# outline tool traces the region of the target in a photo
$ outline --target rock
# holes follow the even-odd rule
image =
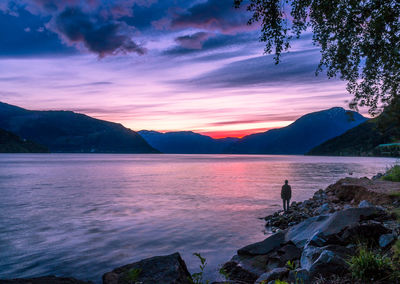
[[[395,239],[395,236],[392,234],[383,234],[385,235],[381,235],[379,239],[379,243],[380,247],[385,248],[391,244],[392,244]]]
[[[231,262],[233,262],[237,264],[242,269],[256,276],[256,278],[257,278],[266,271],[277,267],[279,265],[277,264],[271,264],[269,261],[269,254],[265,255],[252,255],[254,256],[246,255],[235,255],[231,260]]]
[[[364,200],[359,203],[358,208],[360,208],[373,207],[373,205],[366,200]]]
[[[179,253],[175,253],[167,256],[158,256],[146,259],[114,269],[114,270],[103,275],[103,284],[121,284],[126,283],[128,284],[134,282],[145,284],[151,284],[155,283],[170,284],[174,283],[188,284],[192,283],[190,274],[187,269],[185,262],[182,259]]]
[[[303,251],[301,256],[300,263],[302,269],[310,270],[312,266],[315,262],[320,256],[323,251],[330,251],[334,253],[340,257],[344,259],[348,258],[349,256],[354,254],[356,250],[355,248],[349,248],[338,245],[330,245],[322,247],[306,246]]]
[[[306,269],[298,268],[300,269],[292,270],[289,273],[289,278],[288,276],[289,283],[296,283],[307,284],[311,283],[310,281],[310,277],[309,273]]]
[[[322,206],[316,209],[315,213],[319,215],[328,214],[330,212],[330,208],[328,203],[324,203]]]
[[[324,250],[312,265],[309,270],[311,277],[312,278],[320,275],[325,277],[332,275],[343,275],[347,273],[349,268],[348,263],[344,259],[333,252],[329,250]]]
[[[321,233],[325,239],[329,239],[333,238],[345,228],[357,224],[362,219],[367,219],[373,217],[377,212],[376,208],[371,207],[366,208],[351,208],[333,213],[332,215],[322,215],[310,218],[290,228],[286,234],[286,242],[292,241],[297,247],[302,248],[317,232],[321,232]]]
[[[267,266],[267,269],[272,269],[285,266],[288,261],[292,261],[299,260],[301,256],[301,249],[297,248],[294,244],[288,244],[272,252],[267,255],[268,257],[266,262]]]
[[[378,173],[378,174],[372,177],[372,180],[377,180],[381,179],[384,175],[382,173]]]
[[[378,244],[380,236],[386,234],[391,231],[379,222],[371,220],[372,221],[367,221],[349,226],[344,229],[338,236],[342,244],[356,243],[362,240],[367,240],[371,244]]]
[[[310,245],[320,247],[324,246],[328,244],[328,240],[325,238],[323,233],[318,231],[308,240],[307,244]]]
[[[18,279],[2,280],[0,278],[0,283],[3,284],[91,284],[94,282],[89,282],[78,280],[73,278],[69,278],[50,276],[45,276],[43,277],[34,278],[26,279],[21,279],[23,278]]]
[[[306,246],[303,251],[301,256],[300,263],[302,269],[304,269],[309,270],[313,264],[318,258],[323,250],[322,248],[311,246]]]
[[[267,254],[276,248],[280,247],[284,242],[285,244],[285,231],[281,231],[272,235],[264,240],[264,241],[252,244],[242,248],[238,250],[238,255],[265,255]]]
[[[236,281],[242,283],[254,283],[259,276],[256,275],[244,269],[235,262],[231,261],[224,264],[223,268],[228,274],[231,281]]]
[[[255,284],[258,284],[268,282],[272,280],[281,280],[287,277],[289,273],[289,270],[286,268],[276,268],[272,270],[261,275],[255,282]]]
[[[346,209],[352,208],[352,206],[348,204],[345,204],[343,207],[344,211]]]

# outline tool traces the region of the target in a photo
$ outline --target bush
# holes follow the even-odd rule
[[[353,278],[364,281],[376,281],[389,278],[395,275],[393,273],[394,271],[393,264],[391,259],[378,253],[375,253],[364,248],[360,248],[358,255],[352,257],[349,262],[350,268],[351,273]]]
[[[387,170],[386,174],[382,177],[383,180],[396,182],[400,182],[400,165],[395,165],[393,166]]]

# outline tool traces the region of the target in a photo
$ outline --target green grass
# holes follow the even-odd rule
[[[400,182],[400,165],[395,165],[393,166],[387,170],[386,174],[382,177],[383,180],[396,182]]]
[[[390,258],[366,249],[367,248],[361,248],[358,253],[358,255],[352,257],[349,262],[350,268],[351,273],[353,278],[358,280],[365,281],[377,281],[381,280],[388,279],[394,276],[394,266],[392,261]]]
[[[400,240],[397,240],[393,246],[392,247],[393,254],[393,258],[398,261],[400,261]]]

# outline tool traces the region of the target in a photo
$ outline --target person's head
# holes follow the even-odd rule
[[[288,180],[285,180],[285,184],[288,184]]]

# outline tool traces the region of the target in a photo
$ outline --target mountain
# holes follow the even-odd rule
[[[22,139],[16,135],[10,132],[0,129],[0,153],[47,153],[49,150],[45,147],[37,144],[31,141]]]
[[[142,130],[137,132],[153,147],[163,153],[188,154],[213,154],[222,153],[234,143],[240,139],[238,138],[232,138],[214,139],[210,137],[189,131],[172,132],[162,133],[155,131]]]
[[[357,112],[349,111],[339,107],[335,107],[330,109],[312,113],[303,116],[288,126],[283,128],[270,130],[266,132],[254,134],[246,136],[231,146],[229,153],[246,154],[305,154],[316,146],[332,138],[340,135],[352,128],[368,120]]]
[[[397,142],[400,140],[400,120],[399,113],[397,113],[397,120],[391,114],[389,117],[385,111],[380,116],[365,122],[339,136],[329,140],[314,148],[307,153],[308,155],[333,156],[387,156],[387,153],[381,153],[381,150],[376,146],[383,144],[387,144]]]
[[[28,110],[0,102],[0,128],[10,131],[23,138],[45,146],[52,152],[86,153],[90,152],[95,153],[154,153],[159,152],[152,147],[136,132],[126,128],[119,124],[96,119],[85,115],[68,111],[34,111]]]

